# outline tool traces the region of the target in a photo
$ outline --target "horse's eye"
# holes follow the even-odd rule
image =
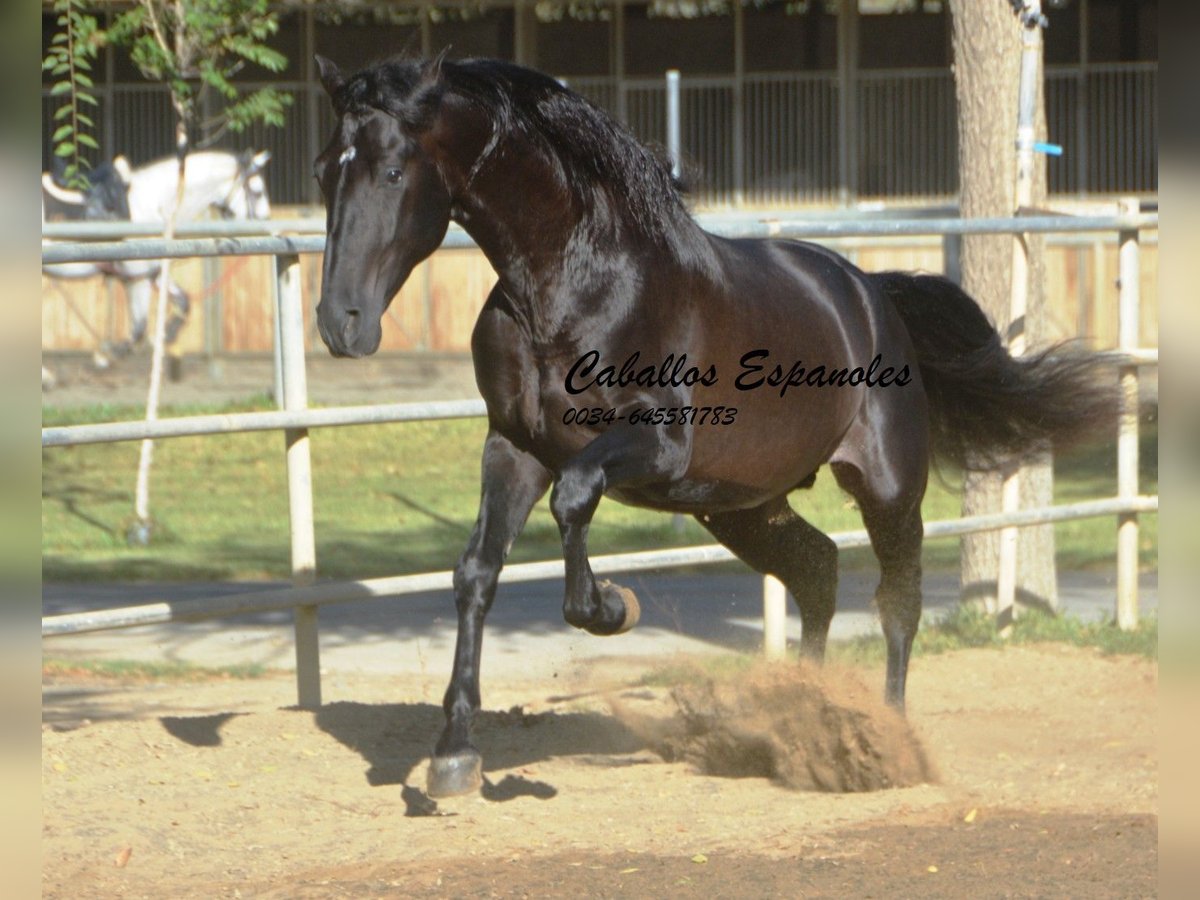
[[[386,181],[390,184],[398,184],[402,177],[402,169],[393,167],[386,170],[385,175]]]

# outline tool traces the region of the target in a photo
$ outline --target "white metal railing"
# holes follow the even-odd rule
[[[307,409],[299,254],[323,250],[324,234],[279,235],[280,230],[313,231],[323,225],[313,219],[297,223],[211,223],[188,233],[209,235],[169,241],[145,238],[87,243],[43,242],[43,263],[116,259],[267,254],[276,256],[276,330],[282,411],[171,418],[148,421],[43,428],[42,447],[259,430],[284,430],[287,453],[293,577],[293,588],[44,617],[41,632],[47,636],[290,608],[296,609],[297,679],[300,706],[312,708],[321,704],[316,609],[322,604],[451,588],[450,571],[360,581],[313,583],[316,568],[308,428],[481,416],[486,412],[481,400]],[[1158,215],[1138,213],[1136,203],[1125,203],[1120,214],[1103,216],[1043,216],[972,220],[937,218],[869,222],[721,215],[699,217],[707,229],[726,236],[781,236],[818,238],[964,234],[1118,232],[1120,243],[1120,349],[1104,355],[1119,367],[1123,406],[1118,437],[1118,496],[1068,505],[926,523],[925,536],[932,538],[1097,516],[1119,517],[1117,622],[1130,628],[1137,620],[1137,516],[1158,509],[1158,497],[1139,494],[1137,470],[1138,367],[1158,364],[1157,350],[1140,348],[1137,331],[1139,298],[1138,263],[1140,231],[1158,229]],[[593,557],[596,573],[666,568],[726,561],[735,558],[720,544]],[[778,656],[784,647],[785,598],[778,581],[764,578],[764,650]],[[510,582],[562,577],[562,560],[507,566],[500,580]],[[112,237],[121,232],[116,223],[93,226],[44,226],[45,238],[73,236]],[[840,548],[866,546],[869,542],[863,530],[831,535]],[[472,246],[466,233],[452,228],[444,247]]]
[[[1157,229],[1158,213],[1133,213],[1085,216],[1049,215],[978,219],[948,218],[853,220],[788,217],[757,214],[713,213],[695,216],[703,228],[726,237],[785,237],[815,239],[854,237],[901,237],[908,236],[1075,232],[1116,232]],[[323,251],[324,245],[323,223],[313,219],[296,221],[309,233],[286,235],[272,222],[261,223],[257,228],[238,229],[228,223],[211,222],[204,228],[193,228],[184,233],[228,235],[220,237],[194,237],[166,242],[159,238],[139,238],[88,243],[43,243],[42,264],[93,261],[239,255],[272,255]],[[75,235],[121,235],[120,223],[96,223],[51,223],[44,226],[44,236],[55,239]],[[472,239],[457,226],[451,226],[441,247],[445,249],[474,247]]]

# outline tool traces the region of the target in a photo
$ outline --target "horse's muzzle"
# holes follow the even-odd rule
[[[319,334],[333,356],[347,358],[359,358],[372,354],[378,349],[382,336],[379,324],[357,307],[334,304],[323,300],[317,307],[317,324]]]

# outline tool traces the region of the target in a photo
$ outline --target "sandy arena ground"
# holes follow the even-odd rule
[[[1055,645],[958,652],[915,660],[910,679],[909,720],[937,774],[937,783],[851,794],[796,791],[767,778],[702,775],[689,761],[665,762],[647,739],[646,720],[669,721],[674,711],[666,689],[636,685],[649,662],[610,657],[565,665],[552,682],[488,679],[485,656],[484,709],[475,726],[488,780],[480,795],[433,804],[423,794],[426,758],[441,723],[442,672],[395,676],[329,673],[324,706],[316,713],[296,710],[291,676],[166,684],[124,684],[84,676],[59,678],[43,686],[43,885],[45,897],[590,897],[643,896],[930,897],[1154,896],[1157,874],[1156,663]],[[834,674],[876,696],[881,671]],[[796,730],[826,728],[828,723],[803,721]]]

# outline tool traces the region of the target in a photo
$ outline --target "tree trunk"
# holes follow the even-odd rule
[[[145,416],[147,422],[157,420],[161,388],[166,334],[166,326],[170,280],[170,257],[162,260],[152,348],[152,360]],[[135,521],[126,538],[130,544],[147,545],[151,542],[154,530],[150,509],[150,481],[153,459],[154,443],[152,439],[145,439],[141,442],[135,492]],[[185,171],[189,144],[187,114],[177,103],[176,144],[178,167],[178,178],[175,201],[165,224],[163,239],[170,240],[174,239],[179,210],[182,206],[185,193]]]
[[[1015,150],[1022,29],[1009,3],[999,0],[950,0],[959,132],[961,208],[963,217],[1007,217],[1015,212],[1016,155]],[[1002,333],[1007,336],[1011,299],[1012,237],[1007,235],[964,237],[962,255],[962,287],[978,301]],[[1017,598],[1021,603],[1053,608],[1057,606],[1053,525],[1021,529],[1018,546]],[[962,541],[962,599],[995,611],[999,543],[997,531],[965,536]],[[1035,349],[1046,340],[1044,239],[1029,237],[1030,280],[1025,330],[1027,348]],[[1001,511],[1000,475],[988,473],[967,475],[962,510],[964,516]],[[1052,500],[1052,472],[1048,458],[1021,470],[1021,506],[1048,505]],[[1034,183],[1033,206],[1043,206],[1046,195],[1045,158],[1039,156]],[[1039,85],[1037,111],[1038,138],[1045,135],[1044,94]]]

